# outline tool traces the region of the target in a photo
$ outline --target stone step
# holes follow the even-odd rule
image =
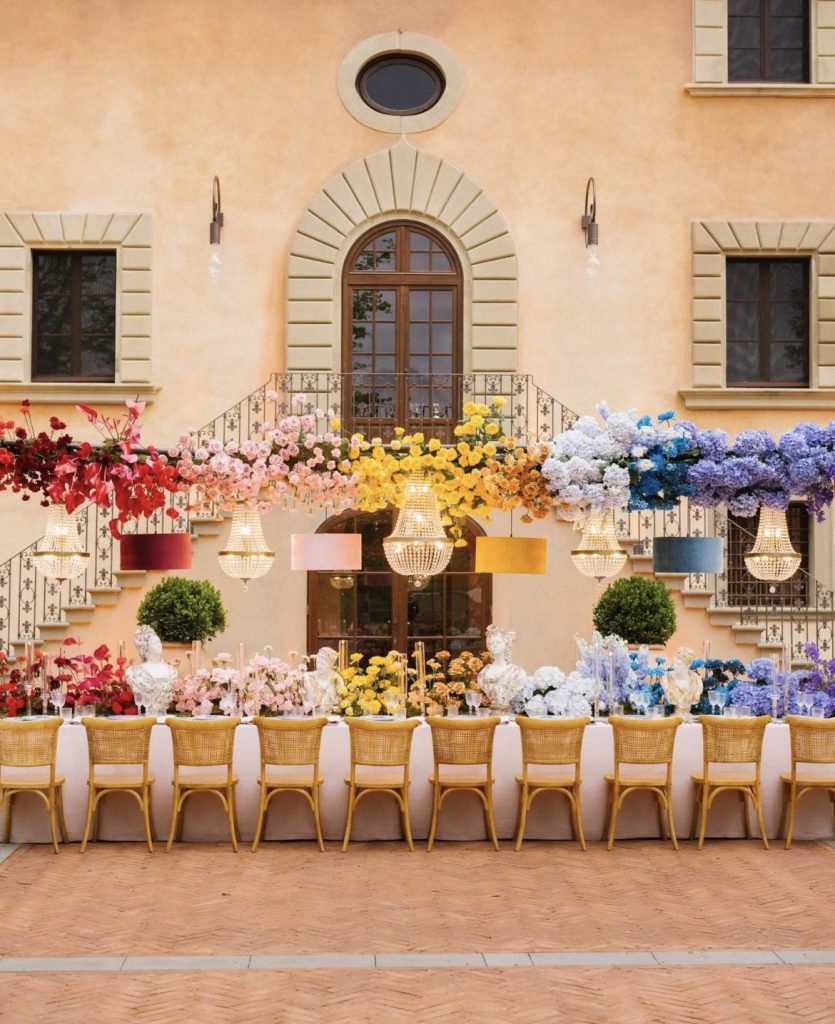
[[[118,570],[113,574],[122,589],[141,589],[145,584],[147,574],[147,570]]]
[[[191,532],[194,537],[207,537],[220,536],[223,531],[225,523],[225,517],[215,517],[211,518],[200,518],[191,520]]]
[[[59,622],[41,623],[37,623],[37,628],[42,642],[46,643],[50,641],[60,640],[64,639],[71,624],[67,619]]]
[[[89,595],[96,606],[112,606],[117,603],[121,591],[121,587],[92,587],[87,589]]]
[[[685,573],[654,573],[655,578],[664,582],[668,589],[672,591],[683,591],[685,581],[689,578],[689,574]]]
[[[91,603],[82,605],[64,605],[63,612],[69,623],[73,624],[78,623],[87,623],[91,621],[95,612],[96,605]]]
[[[713,598],[713,594],[710,592],[683,587],[681,592],[684,606],[688,608],[695,608],[708,609]]]
[[[757,646],[761,641],[764,626],[758,625],[736,623],[730,627],[734,635],[735,641],[742,645],[746,645]]]

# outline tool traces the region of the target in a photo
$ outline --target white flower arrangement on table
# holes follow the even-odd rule
[[[566,676],[560,669],[554,666],[543,666],[530,676],[511,704],[511,709],[514,713],[530,716],[553,715],[567,717],[581,717],[591,714],[592,707],[594,680],[575,671]]]

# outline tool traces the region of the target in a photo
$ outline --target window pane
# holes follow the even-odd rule
[[[413,353],[428,353],[430,346],[430,326],[426,323],[411,323],[409,326],[409,351]],[[433,343],[434,341],[434,330],[433,332]]]
[[[776,260],[771,262],[769,269],[770,284],[772,301],[787,301],[800,302],[804,301],[806,289],[806,273],[807,265],[806,261],[794,260]]]
[[[731,49],[728,55],[728,75],[730,81],[755,81],[762,80],[763,75],[760,54],[759,50],[747,50]]]
[[[798,50],[776,50],[771,53],[770,60],[770,71],[769,78],[775,81],[801,82],[806,80],[804,53]]]
[[[57,293],[50,295],[43,295],[39,289],[36,307],[37,327],[38,334],[65,334],[69,336],[71,332],[71,306],[69,294]]]
[[[773,18],[770,23],[769,42],[771,47],[775,49],[802,49],[804,45],[804,35],[805,31],[804,18]]]
[[[440,356],[433,354],[432,363],[432,368],[433,374],[448,375],[452,373],[452,361],[451,356]]]
[[[726,266],[727,288],[727,300],[742,300],[759,301],[760,293],[760,263],[756,260],[736,260],[728,259]]]
[[[431,242],[430,238],[426,235],[420,232],[414,231],[409,231],[410,247],[411,251],[424,251],[428,252],[430,250]]]
[[[439,250],[433,250],[431,257],[431,270],[434,272],[452,272],[452,267],[446,254]]]
[[[374,325],[374,348],[377,353],[390,354],[394,354],[395,350],[395,324],[390,322],[378,323]]]
[[[770,380],[777,382],[789,382],[803,384],[808,381],[807,357],[808,348],[807,344],[797,344],[772,342],[770,349]]]
[[[430,369],[430,360],[428,355],[416,355],[412,354],[409,359],[409,373],[428,373]]]
[[[71,351],[71,339],[69,335],[57,335],[47,334],[37,336],[37,375],[42,376],[68,376],[72,374]]]
[[[38,292],[44,295],[69,294],[70,288],[72,254],[68,252],[39,252],[33,253]]]
[[[446,354],[452,355],[452,323],[434,323],[432,326],[432,349],[433,353]]]
[[[410,302],[410,320],[423,320],[425,321],[430,319],[430,292],[423,290],[416,290],[412,289],[409,294]]]
[[[728,12],[729,16],[739,16],[754,15],[759,16],[761,9],[761,5],[760,0],[728,0]]]
[[[803,342],[807,337],[806,317],[804,308],[796,304],[784,303],[772,303],[770,311],[770,337],[772,341],[788,341]]]
[[[413,272],[428,272],[431,267],[431,258],[429,252],[422,252],[414,253],[410,253],[410,264],[409,269]]]
[[[481,631],[482,609],[484,598],[481,576],[473,574],[447,575],[447,631],[449,636],[462,636],[479,637]],[[468,546],[474,546],[472,540]]]
[[[81,352],[81,364],[80,371],[82,376],[113,379],[115,371],[115,353],[112,335],[85,335]]]
[[[728,28],[728,34],[729,48],[758,49],[761,44],[761,21],[759,17],[729,17]]]
[[[758,303],[742,302],[728,302],[727,309],[727,338],[728,342],[743,341],[760,341],[760,307]]]
[[[415,637],[443,635],[443,577],[436,576],[431,578],[426,587],[420,590],[413,590],[409,592],[407,606],[409,629],[409,635]]]
[[[395,232],[387,232],[375,238],[359,255],[354,265],[354,271],[395,271],[395,261]]]
[[[727,346],[727,383],[759,381],[761,377],[760,362],[760,342],[729,342]]]
[[[769,0],[769,13],[772,15],[802,18],[809,0]]]
[[[437,290],[432,293],[432,320],[452,320],[452,292],[447,290]]]

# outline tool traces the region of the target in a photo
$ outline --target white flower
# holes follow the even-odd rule
[[[537,695],[526,701],[525,706],[525,711],[528,716],[541,716],[548,713],[546,703],[542,696]]]

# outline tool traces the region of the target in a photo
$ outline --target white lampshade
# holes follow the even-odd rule
[[[291,534],[291,570],[307,571],[349,572],[362,570],[362,536],[357,533],[315,533],[311,534]]]

